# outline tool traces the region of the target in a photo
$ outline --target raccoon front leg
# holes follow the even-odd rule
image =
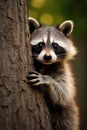
[[[54,104],[59,104],[66,105],[70,100],[68,90],[65,86],[61,86],[61,82],[58,82],[56,81],[51,77],[47,75],[43,75],[35,71],[34,71],[30,73],[29,73],[27,77],[28,78],[28,82],[33,86],[37,86],[42,84],[46,84],[48,86],[47,89],[48,92],[50,96],[52,101],[53,101]]]

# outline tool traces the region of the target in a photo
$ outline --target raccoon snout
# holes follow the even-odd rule
[[[44,60],[47,61],[51,60],[52,58],[52,56],[50,55],[45,54],[44,56]]]

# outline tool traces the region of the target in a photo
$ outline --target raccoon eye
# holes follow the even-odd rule
[[[52,45],[54,49],[58,49],[59,46],[58,43],[52,43]]]
[[[44,42],[39,42],[38,44],[41,49],[45,44]]]

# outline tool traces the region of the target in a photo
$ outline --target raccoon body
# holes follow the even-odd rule
[[[32,53],[34,64],[36,71],[29,73],[28,78],[29,82],[31,85],[32,86],[38,86],[41,88],[43,88],[42,91],[44,97],[48,107],[50,114],[51,112],[52,126],[53,130],[79,130],[79,125],[78,108],[76,104],[75,98],[76,96],[76,91],[74,83],[74,79],[70,69],[69,61],[72,59],[77,52],[75,47],[74,47],[73,43],[70,38],[70,34],[72,33],[73,29],[73,22],[69,20],[64,22],[60,25],[56,26],[50,26],[40,25],[40,23],[33,18],[29,18],[30,33],[31,33],[30,43],[32,47]]]

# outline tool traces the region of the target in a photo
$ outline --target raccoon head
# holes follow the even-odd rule
[[[73,44],[69,37],[73,30],[73,22],[70,20],[66,21],[61,24],[57,26],[50,26],[42,25],[35,19],[30,17],[28,20],[30,29],[30,35],[31,33],[30,39],[30,43],[32,46],[32,56],[37,60],[44,64],[51,64],[57,62],[59,62],[65,60],[69,60],[73,58],[73,57],[76,53],[76,49]]]

